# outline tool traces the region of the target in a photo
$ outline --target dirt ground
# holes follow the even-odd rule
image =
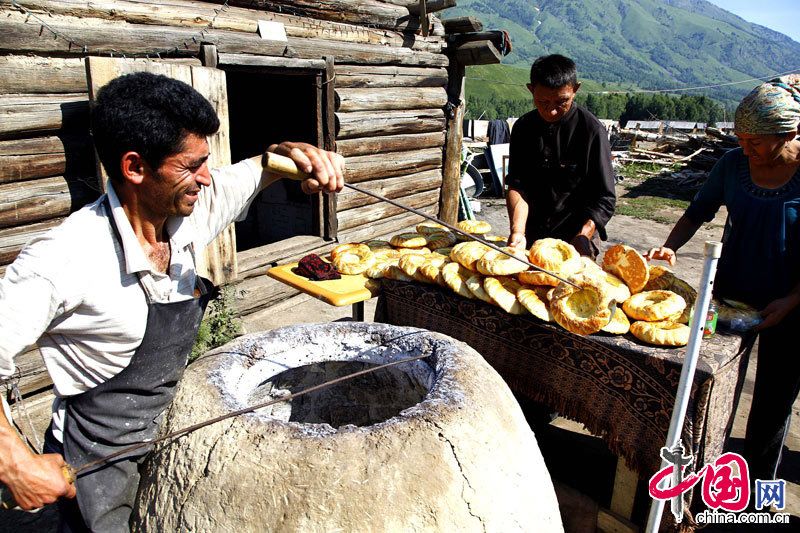
[[[251,315],[244,325],[247,333],[300,323],[323,322],[349,319],[352,310],[348,307],[336,308],[301,294],[259,314]],[[662,244],[672,225],[623,215],[615,215],[607,227],[609,240],[602,248],[617,242],[623,242],[641,251]],[[800,409],[800,401],[795,406],[792,429],[787,440],[788,449],[779,476],[787,480],[787,509],[796,521],[800,514]],[[703,228],[679,253],[679,258],[675,272],[696,287],[699,283],[702,267],[704,241],[721,239],[724,214],[720,214],[712,223]],[[581,496],[568,486],[569,480],[556,480],[566,531],[570,533],[596,530],[590,513],[597,508],[597,502]],[[34,515],[18,512],[0,511],[0,532],[55,531],[54,514],[52,508]],[[492,234],[507,235],[508,223],[504,201],[500,199],[480,199],[481,210],[475,217],[488,221],[493,227]],[[552,425],[562,429],[572,435],[571,439],[581,447],[581,454],[590,449],[596,449],[598,454],[609,454],[601,440],[586,433],[578,424],[557,418]],[[751,363],[732,434],[735,442],[743,437],[755,365]],[[365,320],[372,321],[376,299],[365,304]],[[618,192],[622,198],[629,189],[621,186]],[[671,216],[676,221],[682,211],[674,210]],[[768,531],[770,526],[761,526],[757,531]],[[795,523],[784,530],[789,530],[798,525]],[[730,529],[737,532],[743,529]]]

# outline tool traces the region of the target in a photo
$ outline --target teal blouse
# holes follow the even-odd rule
[[[722,204],[727,207],[728,217],[723,237],[723,248],[715,280],[715,295],[742,301],[761,309],[773,300],[785,296],[800,280],[800,169],[782,188],[768,189],[757,186],[752,181],[747,158],[740,148],[729,151],[719,160],[710,173],[709,177],[684,214],[695,223],[710,222]]]

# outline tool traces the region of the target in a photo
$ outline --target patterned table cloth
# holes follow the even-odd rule
[[[418,327],[442,333],[467,343],[485,357],[514,392],[547,404],[563,416],[580,422],[606,442],[613,453],[624,458],[628,466],[643,478],[648,478],[660,468],[659,450],[665,443],[686,348],[664,348],[645,345],[630,335],[618,336],[599,334],[582,337],[528,315],[516,316],[479,300],[469,300],[435,286],[384,280],[375,316],[376,321],[402,326]],[[731,425],[753,339],[718,332],[713,338],[703,340],[682,436],[685,449],[693,454],[697,468],[721,455]]]

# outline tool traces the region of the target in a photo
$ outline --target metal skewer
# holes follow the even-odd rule
[[[66,464],[62,468],[62,472],[66,480],[71,484],[81,474],[102,466],[117,458],[162,442],[174,439],[216,423],[261,409],[279,403],[286,402],[307,394],[354,378],[363,375],[394,366],[427,358],[431,354],[423,354],[402,359],[379,365],[374,366],[310,387],[289,395],[276,398],[216,417],[175,431],[155,439],[134,444],[110,454],[78,466]],[[0,484],[0,509],[15,509],[17,505],[10,491]]]
[[[457,227],[428,214],[352,184],[344,182],[344,186],[358,192],[388,203],[439,224],[456,233],[475,241],[516,260],[536,270],[552,276],[560,281],[579,289],[576,284],[560,276],[502,249],[502,248],[480,237],[462,230]],[[274,173],[296,180],[302,180],[312,176],[299,170],[291,158],[268,152],[264,154],[265,166]]]

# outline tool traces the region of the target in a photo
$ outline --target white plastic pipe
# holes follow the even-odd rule
[[[714,241],[706,241],[704,251],[704,263],[699,292],[693,312],[690,326],[691,330],[680,379],[665,447],[672,449],[680,440],[694,376],[704,331],[706,317],[712,294],[712,290],[718,262],[722,248],[722,243]],[[658,532],[664,507],[666,501],[654,499],[651,506],[647,524],[645,531],[649,533]],[[662,460],[661,470],[669,465],[666,460]],[[669,482],[671,478],[667,478],[664,482]]]

